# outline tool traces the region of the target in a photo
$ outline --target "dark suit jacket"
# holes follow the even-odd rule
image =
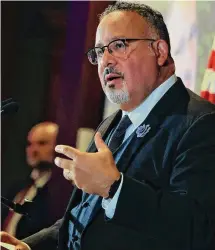
[[[138,138],[136,133],[132,134],[132,141],[126,149],[117,165],[124,174],[124,181],[113,219],[106,222],[111,224],[113,230],[106,235],[106,240],[98,238],[96,249],[109,249],[123,250],[127,249],[166,250],[173,250],[177,249],[184,250],[210,250],[215,249],[215,242],[214,238],[215,232],[215,106],[204,100],[185,88],[179,77],[177,83],[173,85],[156,105],[143,123],[151,127],[150,131],[143,137]],[[31,246],[32,250],[41,249],[53,249],[59,236],[59,250],[67,249],[66,245],[68,238],[68,221],[69,211],[81,200],[82,192],[76,189],[73,194],[63,219],[57,222],[54,226],[26,239],[25,242]],[[109,117],[99,126],[99,130],[105,139],[113,127],[119,120],[121,116],[121,110]],[[123,246],[123,239],[128,238],[125,229],[129,229],[131,233],[130,242],[126,239],[127,247]],[[93,141],[89,147],[88,152],[95,152],[96,148]]]
[[[54,213],[51,213],[52,209],[52,202],[51,204],[49,185],[50,179],[43,187],[38,189],[37,194],[34,198],[32,204],[29,208],[28,212],[30,216],[23,216],[20,220],[17,225],[16,236],[18,239],[22,239],[37,232],[45,227],[48,227],[52,225],[59,217],[54,216]],[[17,185],[21,188],[16,188],[17,191],[7,195],[8,200],[13,200],[13,199],[17,193],[31,186],[33,182],[29,179],[26,179],[28,180],[22,182],[22,185]],[[4,222],[8,214],[9,210],[8,208],[4,213],[5,215],[2,221]]]

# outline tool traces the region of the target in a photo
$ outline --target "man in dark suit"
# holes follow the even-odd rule
[[[3,240],[12,243],[22,250],[55,249],[58,243],[58,249],[115,250],[184,250],[199,249],[210,250],[215,249],[215,145],[215,107],[185,88],[180,78],[175,77],[175,65],[171,56],[169,35],[161,14],[144,5],[129,3],[118,2],[106,9],[101,16],[96,35],[96,47],[88,51],[88,57],[91,63],[98,64],[98,70],[103,90],[107,96],[112,102],[120,104],[121,110],[107,118],[100,126],[86,153],[68,146],[58,145],[56,151],[69,157],[65,159],[59,157],[55,159],[56,165],[64,169],[64,176],[77,187],[72,196],[63,219],[58,221],[55,225],[25,239],[21,242],[3,233]]]
[[[58,125],[52,122],[42,122],[32,127],[27,136],[26,159],[28,165],[31,169],[31,173],[29,177],[19,183],[16,183],[6,197],[18,204],[23,204],[26,199],[33,202],[28,211],[29,216],[24,216],[11,210],[5,211],[5,216],[2,221],[3,221],[2,226],[3,230],[20,239],[24,238],[37,232],[45,227],[52,225],[59,217],[50,211],[52,208],[51,197],[49,185],[52,177],[52,172],[54,156],[54,149],[56,145],[56,141],[58,132]]]

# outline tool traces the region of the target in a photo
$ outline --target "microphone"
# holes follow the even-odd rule
[[[1,204],[2,204],[7,207],[11,209],[15,212],[21,214],[25,216],[28,216],[29,215],[28,212],[33,203],[33,202],[26,199],[25,198],[25,203],[22,205],[9,200],[2,196],[1,197]]]
[[[9,98],[1,102],[1,106],[3,106],[13,101],[12,98]]]
[[[3,115],[7,114],[5,115],[16,113],[18,111],[19,107],[18,103],[17,103],[13,101],[12,102],[12,98],[7,100],[6,101],[9,101],[5,103],[1,109],[1,114],[5,114]],[[3,104],[5,101],[2,102]]]

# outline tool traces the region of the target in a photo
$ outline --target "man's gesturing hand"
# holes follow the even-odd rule
[[[66,175],[64,172],[64,176],[72,181],[77,187],[85,192],[92,194],[96,194],[104,197],[108,197],[108,193],[111,185],[120,178],[120,173],[116,166],[111,152],[107,146],[102,139],[100,134],[101,133],[97,132],[94,138],[95,142],[98,152],[92,153],[82,152],[72,147],[67,146],[63,145],[59,145],[55,147],[56,152],[63,154],[69,158],[69,160],[57,157],[55,159],[55,164],[59,167],[63,168],[67,173]]]

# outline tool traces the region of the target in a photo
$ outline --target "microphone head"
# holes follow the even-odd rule
[[[2,107],[1,112],[1,113],[5,115],[5,114],[9,115],[7,114],[13,114],[17,112],[19,108],[19,107],[18,103],[14,102],[11,102],[7,104]]]
[[[11,98],[9,98],[1,102],[1,107],[2,107],[7,104],[12,102],[14,100]]]

